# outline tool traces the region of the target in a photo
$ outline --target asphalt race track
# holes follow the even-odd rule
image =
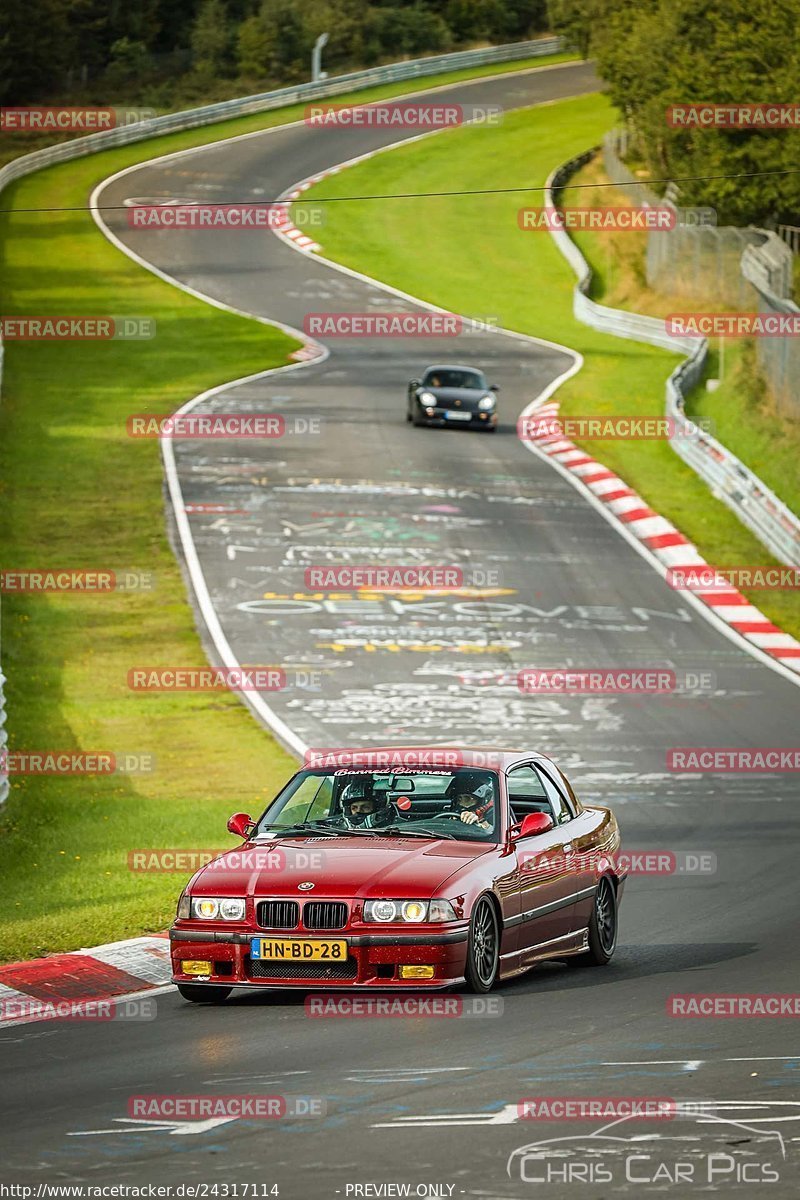
[[[155,1022],[44,1024],[7,1028],[0,1034],[4,1079],[0,1147],[9,1181],[278,1184],[281,1198],[356,1196],[360,1184],[440,1185],[442,1196],[606,1195],[696,1191],[715,1152],[717,1190],[795,1196],[800,1178],[800,1050],[788,1019],[676,1019],[666,1014],[668,996],[685,993],[789,993],[797,986],[797,782],[791,775],[674,775],[665,768],[670,746],[787,747],[797,741],[798,686],[739,648],[690,607],[565,480],[518,442],[517,414],[571,362],[560,351],[488,330],[456,339],[336,339],[326,360],[221,391],[204,409],[320,418],[322,432],[271,443],[177,442],[178,474],[200,562],[226,637],[241,663],[282,663],[297,685],[264,697],[301,742],[315,747],[463,741],[540,747],[563,764],[584,799],[614,804],[626,847],[712,854],[717,869],[704,874],[630,877],[622,910],[621,944],[610,968],[586,972],[552,965],[498,990],[503,1012],[496,1018],[309,1020],[301,996],[239,995],[218,1010],[188,1005],[171,988],[159,994]],[[99,201],[109,227],[142,257],[183,283],[229,305],[300,329],[307,311],[414,310],[414,305],[293,249],[272,234],[145,233],[128,230],[123,205],[129,196],[229,201],[273,198],[298,181],[402,136],[397,131],[312,129],[298,124],[141,167],[104,186]],[[601,1122],[542,1124],[518,1119],[517,1103],[531,1096],[659,1096],[699,1102],[698,1114],[685,1120],[630,1123],[614,1129],[614,1180],[581,1181],[569,1164]],[[429,362],[461,359],[479,364],[501,389],[498,434],[416,429],[405,423],[405,384]],[[500,595],[320,599],[303,584],[306,566],[366,562],[458,565],[475,582],[499,581]],[[319,1099],[325,1115],[182,1129],[126,1121],[130,1094],[276,1093]],[[521,696],[514,679],[520,667],[582,665],[665,665],[691,678],[684,692],[670,697]],[[590,67],[570,65],[452,87],[438,97],[510,108],[594,90]],[[512,1152],[534,1141],[565,1137],[559,1175],[539,1183],[544,1166],[507,1162]]]

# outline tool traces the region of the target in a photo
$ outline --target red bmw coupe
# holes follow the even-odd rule
[[[362,750],[310,752],[305,763],[256,821],[242,812],[230,818],[227,829],[245,840],[239,849],[222,854],[196,873],[183,891],[170,935],[174,982],[187,1000],[212,1003],[224,1000],[233,988],[440,989],[464,984],[479,994],[544,960],[568,958],[579,964],[604,965],[613,957],[617,939],[617,914],[626,876],[615,865],[621,842],[616,821],[609,809],[581,804],[560,768],[538,752],[482,749],[394,747]]]

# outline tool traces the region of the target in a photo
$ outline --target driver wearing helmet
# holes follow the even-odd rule
[[[374,792],[372,777],[364,776],[355,779],[346,785],[341,797],[342,819],[346,828],[379,828],[393,824],[397,817],[397,813],[389,802],[385,792]]]

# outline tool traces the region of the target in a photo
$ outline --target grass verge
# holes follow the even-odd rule
[[[301,105],[145,142],[56,166],[19,181],[3,193],[0,239],[6,259],[3,314],[146,315],[157,321],[154,341],[9,343],[6,348],[0,421],[0,532],[4,570],[39,566],[151,571],[157,584],[152,592],[104,595],[4,596],[2,660],[6,675],[11,750],[108,751],[153,755],[152,773],[87,777],[15,777],[0,819],[0,874],[4,882],[4,913],[0,934],[0,962],[161,930],[170,919],[184,875],[132,874],[127,852],[141,848],[214,848],[226,845],[225,818],[234,809],[258,810],[295,765],[231,694],[132,694],[125,687],[131,664],[194,666],[205,661],[181,577],[166,538],[160,460],[156,442],[131,443],[124,430],[130,412],[168,412],[207,387],[284,362],[295,343],[283,333],[205,305],[142,271],[102,237],[85,207],[93,187],[113,172],[158,155],[297,120]],[[540,59],[365,91],[340,100],[382,98],[450,81],[546,64]]]
[[[323,239],[323,254],[447,309],[475,316],[496,315],[504,327],[568,344],[586,356],[585,368],[559,391],[564,415],[614,414],[663,415],[665,380],[679,359],[666,351],[600,334],[575,321],[572,314],[573,274],[546,232],[521,232],[516,219],[519,206],[542,203],[541,192],[523,192],[542,185],[553,167],[597,143],[616,120],[612,108],[602,96],[588,96],[509,113],[499,129],[459,128],[376,156],[318,184],[304,196],[304,200],[379,193],[441,191],[444,178],[449,191],[484,188],[487,180],[503,180],[506,186],[520,185],[519,193],[349,202],[331,205]],[[580,444],[615,471],[690,538],[709,561],[720,566],[774,562],[759,543],[663,441],[586,441]],[[636,302],[640,291],[621,269],[614,247],[586,235],[578,239],[588,258],[600,268],[599,290],[607,297],[624,291]],[[775,623],[800,637],[800,598],[791,593],[757,592],[750,597]],[[570,203],[594,204],[592,190],[570,193]],[[631,243],[627,254],[634,255],[634,234],[621,235]],[[604,189],[602,203],[615,203]],[[480,231],[479,253],[474,241]]]

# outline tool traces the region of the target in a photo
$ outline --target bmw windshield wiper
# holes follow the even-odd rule
[[[289,825],[283,825],[278,822],[260,826],[261,830],[274,830],[282,833],[305,832],[321,833],[335,835],[347,835],[354,831],[340,827],[328,825],[322,822],[308,821],[300,822]]]
[[[383,834],[388,833],[393,835],[398,833],[402,836],[433,838],[438,839],[457,840],[454,835],[450,833],[434,831],[426,829],[416,829],[410,830],[405,828],[404,826],[392,825],[371,830],[370,832]]]

